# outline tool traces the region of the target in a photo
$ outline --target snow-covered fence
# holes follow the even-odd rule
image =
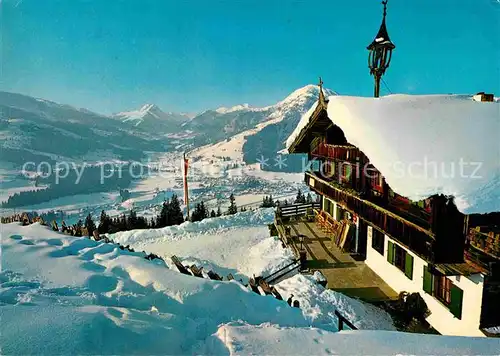
[[[346,318],[337,310],[334,311],[336,312],[334,312],[338,319],[338,331],[343,331],[341,330],[345,329],[344,325],[347,325],[350,331],[351,330],[357,330],[357,328]]]
[[[289,264],[285,266],[271,274],[262,278],[268,283],[278,283],[282,280],[286,278],[288,278],[295,274],[300,270],[301,266],[300,260],[299,259],[295,259]]]
[[[315,209],[320,209],[320,203],[301,203],[297,204],[278,206],[277,211],[277,215],[281,217],[287,217],[304,216],[309,212]]]

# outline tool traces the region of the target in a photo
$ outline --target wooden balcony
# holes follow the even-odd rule
[[[468,234],[465,255],[466,259],[483,270],[488,272],[490,263],[500,263],[500,228],[492,229],[488,229],[485,227],[478,227],[480,226],[470,229]]]
[[[335,145],[323,143],[318,143],[311,151],[311,155],[315,157],[320,157],[334,160],[338,160],[350,162],[363,162],[367,160],[366,156],[355,146],[339,145]]]
[[[498,227],[496,230],[490,229],[486,232],[487,229],[479,227],[475,227],[477,228],[470,229],[467,239],[471,247],[473,247],[492,257],[498,259],[500,262],[500,230]]]
[[[354,192],[344,189],[322,179],[311,173],[306,173],[305,180],[309,187],[318,193],[327,196],[340,204],[343,208],[359,217],[375,228],[393,238],[425,259],[429,261],[434,261],[433,251],[433,247],[435,240],[435,236],[430,230],[428,225],[421,226],[399,215],[372,202],[362,198]]]
[[[430,221],[431,213],[430,209],[422,208],[412,203],[406,199],[401,199],[401,197],[396,195],[396,198],[390,198],[388,204],[387,209],[395,213],[398,213],[408,220],[413,222],[422,227],[429,229],[430,227]]]

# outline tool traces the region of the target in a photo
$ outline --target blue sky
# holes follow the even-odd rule
[[[1,4],[2,56],[0,90],[17,92],[106,113],[133,109],[147,102],[157,103],[163,110],[196,112],[209,108],[247,103],[255,106],[272,104],[297,88],[316,81],[322,76],[326,86],[344,95],[372,96],[373,84],[367,66],[367,46],[373,39],[381,22],[382,8],[380,1],[298,0],[198,0],[2,0]],[[498,0],[389,0],[387,21],[390,37],[397,47],[385,79],[392,92],[417,94],[434,93],[472,93],[484,91],[500,94],[500,4]],[[381,94],[388,93],[384,86]]]

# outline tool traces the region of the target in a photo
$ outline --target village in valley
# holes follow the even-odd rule
[[[301,87],[271,106],[252,107],[247,104],[195,114],[163,112],[153,104],[108,117],[18,94],[0,93],[0,107],[10,117],[0,127],[8,164],[0,168],[2,179],[0,281],[0,352],[11,355],[38,354],[178,354],[237,355],[245,354],[494,355],[500,351],[500,173],[499,169],[500,99],[491,93],[413,95],[391,93],[385,79],[399,55],[389,33],[392,9],[386,0],[381,3],[381,25],[367,48],[368,68],[355,68],[373,79],[373,96],[348,96],[333,92],[320,76],[317,83]],[[34,133],[54,125],[77,143],[68,150],[32,140],[33,148],[20,146],[18,128],[38,116],[45,121]],[[58,121],[68,113],[78,125],[92,119],[89,136],[109,137],[111,144],[98,143],[100,151],[85,151],[87,136],[78,137]],[[23,158],[31,161],[33,170],[18,167]],[[75,165],[62,168],[61,162],[72,155]],[[49,159],[48,170],[38,171],[43,158]],[[128,147],[120,146],[119,141],[135,142]],[[74,178],[82,183],[71,191]]]

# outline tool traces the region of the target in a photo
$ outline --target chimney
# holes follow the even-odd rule
[[[494,100],[494,95],[492,94],[487,94],[484,92],[480,92],[473,96],[473,100],[479,102],[493,102]]]

